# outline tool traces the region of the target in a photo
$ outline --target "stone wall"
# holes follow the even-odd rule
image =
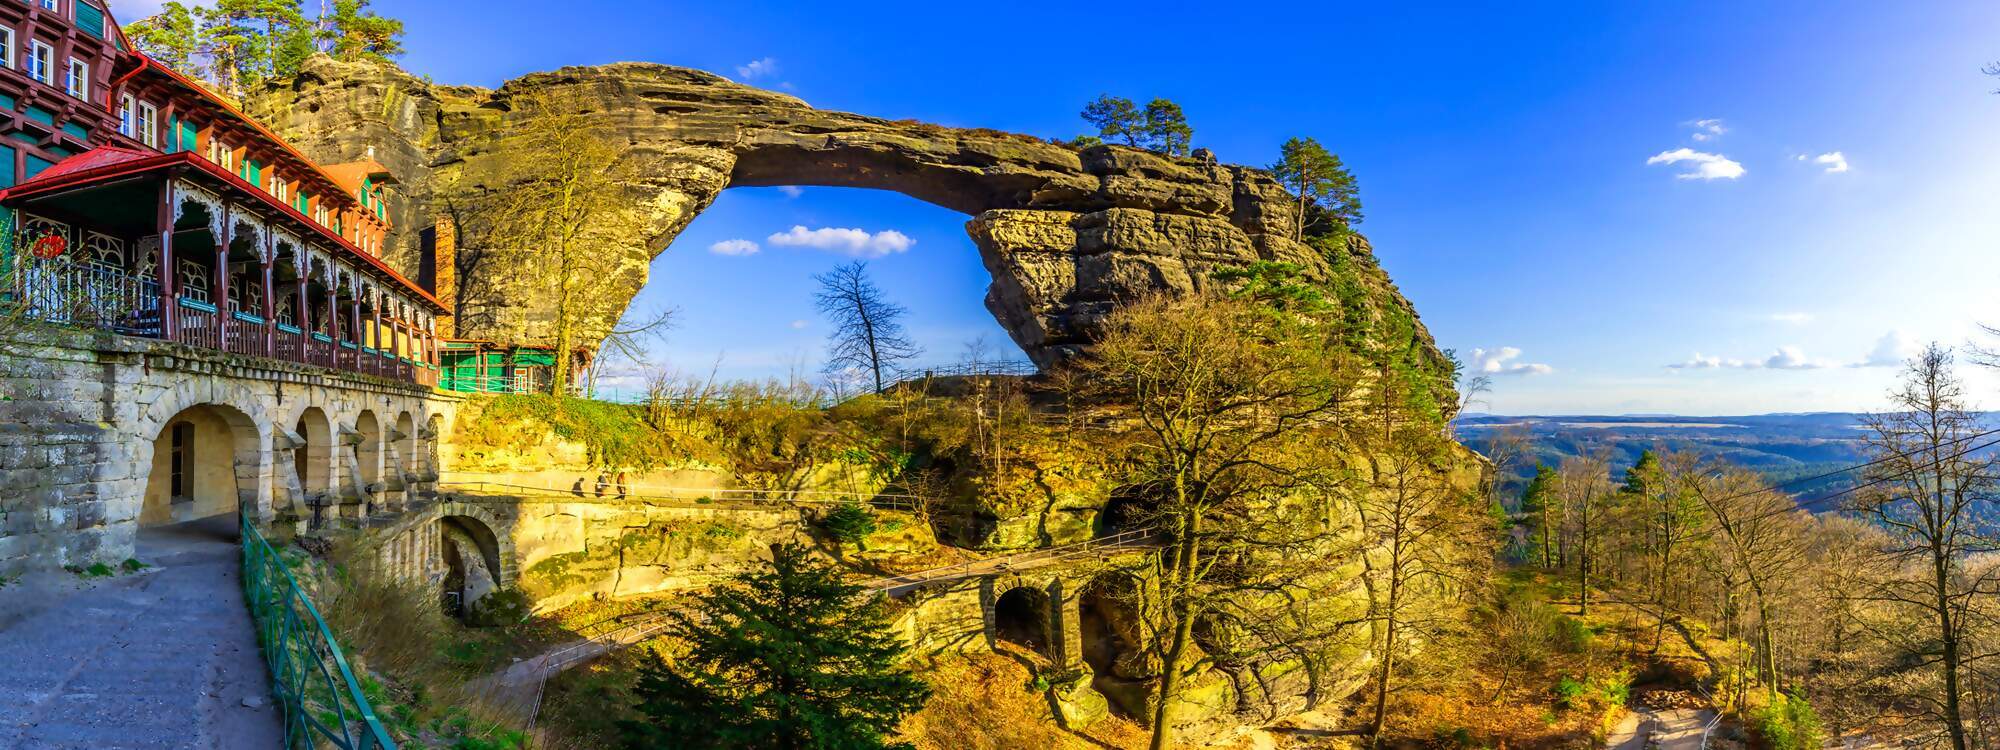
[[[392,511],[435,476],[433,425],[446,423],[458,400],[427,388],[265,359],[251,358],[143,339],[26,324],[0,340],[0,516],[0,577],[38,569],[118,562],[131,556],[140,526],[241,507],[266,524],[295,527],[313,517],[310,503],[325,502],[323,515],[354,517],[366,510]],[[217,482],[225,495],[201,493],[201,504],[177,508],[161,488],[155,440],[184,413],[198,428],[194,483]],[[300,477],[294,451],[312,441],[294,430],[302,421],[317,422],[318,444],[308,449],[308,477]],[[376,435],[397,437],[364,454],[359,443],[370,419]],[[148,485],[155,486],[154,505],[147,504]],[[380,465],[360,466],[363,457],[373,457]],[[397,434],[399,421],[416,434]],[[376,481],[360,481],[365,469]]]

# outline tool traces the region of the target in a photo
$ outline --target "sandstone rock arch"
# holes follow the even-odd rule
[[[570,68],[520,77],[495,90],[434,85],[397,69],[318,58],[290,83],[253,100],[252,109],[320,159],[335,162],[373,156],[397,173],[405,189],[392,216],[401,233],[390,244],[390,261],[412,265],[444,194],[504,190],[516,105],[538,92],[561,92],[585,104],[591,117],[629,146],[625,155],[642,175],[628,187],[633,209],[647,229],[625,251],[624,271],[610,282],[629,298],[645,281],[646,265],[728,186],[794,185],[873,188],[907,195],[968,214],[967,230],[993,279],[985,303],[1027,355],[1045,366],[1085,343],[1102,315],[1120,302],[1155,292],[1187,292],[1208,286],[1215,270],[1266,260],[1294,262],[1318,275],[1328,268],[1325,258],[1289,238],[1294,200],[1262,170],[1217,163],[1205,154],[1179,159],[1111,145],[1081,149],[1028,136],[976,129],[957,129],[815,109],[796,97],[745,86],[705,72],[643,62]],[[548,344],[546,303],[521,284],[520,261],[476,247],[478,211],[452,211],[462,238],[456,336],[516,343]]]

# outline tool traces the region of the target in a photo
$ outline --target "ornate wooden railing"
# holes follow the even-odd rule
[[[160,289],[157,280],[107,265],[81,260],[71,254],[52,258],[22,257],[11,285],[0,283],[0,303],[10,303],[25,317],[56,323],[109,330],[120,334],[162,339],[241,355],[272,358],[433,386],[438,383],[438,370],[434,365],[401,357],[392,352],[357,346],[354,342],[341,342],[282,323],[273,324],[256,314],[231,308],[227,314],[209,301],[187,296],[176,298],[172,330],[163,330]]]
[[[344,750],[394,750],[397,746],[378,719],[331,632],[277,550],[270,545],[245,515],[240,517],[243,587],[257,629],[259,642],[272,678],[273,692],[284,721],[285,749],[332,747]]]

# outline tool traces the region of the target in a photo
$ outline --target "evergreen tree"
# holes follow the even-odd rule
[[[205,29],[195,11],[179,2],[166,2],[158,14],[127,25],[124,29],[127,35],[144,53],[163,64],[187,75],[203,77],[207,74],[199,68],[198,57],[206,53],[208,44]]]
[[[899,665],[907,648],[889,631],[886,604],[880,597],[857,603],[863,588],[847,582],[835,568],[812,560],[802,545],[775,546],[769,568],[736,576],[736,584],[700,595],[693,608],[671,613],[674,633],[691,645],[690,651],[670,664],[660,659],[642,669],[635,691],[645,721],[623,723],[632,750],[772,748],[791,750],[870,750],[908,747],[888,740],[901,717],[920,708],[928,698],[929,688]]]
[[[1633,495],[1644,495],[1661,481],[1662,470],[1657,455],[1651,449],[1643,450],[1635,464],[1626,471],[1622,492]]]
[[[1191,146],[1192,130],[1179,104],[1167,99],[1157,98],[1148,103],[1143,110],[1131,100],[1106,94],[1087,104],[1081,113],[1082,119],[1099,130],[1095,138],[1102,142],[1121,142],[1125,145],[1173,155],[1188,155]],[[1084,136],[1075,142],[1079,144],[1087,143]]]
[[[1144,136],[1144,117],[1131,100],[1104,94],[1086,105],[1081,113],[1082,119],[1099,130],[1095,137],[1105,142],[1120,141],[1129,146],[1142,147],[1141,140]]]
[[[1270,167],[1275,177],[1298,196],[1298,215],[1296,220],[1295,239],[1303,243],[1309,232],[1317,236],[1322,225],[1333,224],[1332,229],[1343,230],[1361,221],[1361,207],[1356,183],[1337,155],[1330,152],[1313,138],[1293,138],[1282,144],[1280,159]]]
[[[1187,156],[1191,149],[1192,130],[1180,106],[1171,100],[1156,98],[1146,105],[1144,116],[1144,131],[1149,149],[1172,155]]]
[[[369,0],[336,0],[332,14],[324,21],[332,46],[330,50],[334,57],[344,61],[372,60],[386,61],[405,52],[402,40],[404,29],[402,21],[381,16],[369,10]]]
[[[1550,516],[1554,500],[1554,493],[1557,476],[1553,468],[1545,464],[1538,464],[1535,473],[1524,491],[1519,504],[1519,512],[1532,520],[1532,533],[1538,536],[1542,564],[1545,568],[1554,566],[1553,541],[1553,525]]]

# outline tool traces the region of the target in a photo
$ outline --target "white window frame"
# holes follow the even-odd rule
[[[43,9],[53,11],[59,10],[59,0],[40,0],[40,4]]]
[[[137,101],[131,94],[122,94],[119,99],[119,106],[118,110],[119,122],[118,130],[120,134],[130,137],[136,137]]]
[[[271,179],[271,194],[281,203],[289,203],[289,186],[286,181],[274,173]]]
[[[12,27],[0,26],[0,65],[9,68],[16,68],[16,32]]]
[[[67,62],[65,84],[66,91],[71,95],[76,98],[88,101],[90,97],[90,66],[88,62],[71,56]]]
[[[53,62],[54,48],[50,45],[39,40],[33,40],[30,45],[27,68],[31,78],[45,85],[53,86]]]
[[[158,112],[156,105],[141,101],[138,105],[135,127],[138,132],[137,138],[148,147],[158,149],[159,145],[157,122]]]

